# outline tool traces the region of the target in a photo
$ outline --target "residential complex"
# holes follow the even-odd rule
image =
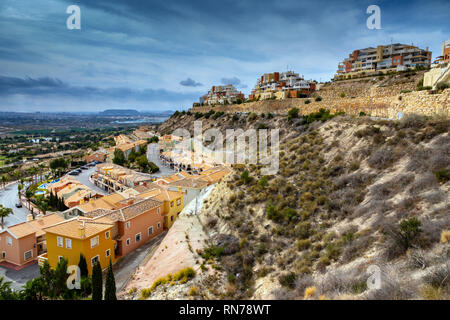
[[[46,238],[46,234],[43,229],[48,226],[64,221],[65,219],[56,214],[38,215],[34,220],[30,213],[26,222],[20,223],[0,230],[0,262],[6,262],[18,266],[22,266],[32,262],[41,254],[47,250]]]
[[[421,49],[415,46],[397,43],[393,44],[387,45],[380,45],[375,48],[371,47],[363,49],[355,50],[346,59],[339,63],[337,73],[334,79],[342,79],[349,76],[358,75],[362,73],[369,74],[373,72],[384,72],[392,70],[404,70],[407,68],[419,66],[426,67],[430,67],[432,53],[427,49]]]
[[[68,265],[78,265],[81,253],[86,258],[88,270],[91,275],[95,261],[99,261],[102,269],[107,268],[110,258],[113,263],[116,259],[114,252],[116,246],[116,242],[113,238],[113,230],[114,224],[108,219],[87,219],[78,217],[68,220],[66,220],[48,227],[44,229],[47,239],[47,252],[39,257],[39,262],[42,266],[43,261],[47,260],[51,267],[55,269],[60,259],[64,258],[68,260]]]
[[[205,95],[200,98],[200,105],[206,105],[227,104],[231,104],[235,103],[239,101],[244,101],[245,97],[243,93],[237,90],[233,85],[229,84],[230,85],[216,86],[212,86],[211,90]]]
[[[433,65],[446,64],[450,62],[450,39],[447,40],[442,42],[441,51],[441,55],[437,57],[436,58],[433,62]]]
[[[303,76],[299,76],[299,74],[292,71],[282,72],[266,73],[259,78],[254,88],[249,96],[249,100],[256,100],[277,99],[296,98],[302,96],[309,96],[315,89],[316,83],[312,81],[306,81]]]
[[[65,205],[70,208],[83,203],[87,201],[92,198],[96,198],[101,196],[97,192],[92,190],[88,187],[70,176],[65,176],[53,183],[48,184],[47,189],[49,193],[53,193],[59,198],[63,199]]]
[[[118,192],[125,191],[126,189],[141,185],[145,185],[148,183],[152,182],[153,178],[151,175],[143,173],[138,172],[115,164],[109,163],[105,163],[97,165],[95,173],[91,177],[95,185],[104,190],[110,192]]]

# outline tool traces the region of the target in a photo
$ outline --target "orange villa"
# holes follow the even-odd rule
[[[56,214],[50,214],[46,216],[38,215],[35,220],[32,220],[17,224],[0,230],[0,262],[6,262],[18,266],[22,266],[32,262],[41,254],[47,250],[46,239],[44,228],[64,220],[65,219]]]

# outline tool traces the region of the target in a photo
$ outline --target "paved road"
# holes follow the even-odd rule
[[[95,171],[95,167],[93,167],[86,170],[82,170],[82,172],[77,176],[72,176],[76,179],[81,183],[87,186],[92,190],[95,191],[100,194],[105,195],[107,194],[106,191],[105,191],[98,187],[89,180],[89,178]]]
[[[153,143],[148,145],[147,152],[147,156],[148,160],[156,164],[160,169],[160,171],[151,175],[156,176],[154,177],[168,176],[174,173],[175,173],[175,171],[163,165],[159,157],[159,147],[157,143]]]
[[[25,207],[19,208],[15,208],[15,204],[20,201],[18,199],[18,188],[17,190],[18,182],[10,185],[3,189],[0,189],[0,203],[5,207],[11,208],[13,210],[13,214],[4,219],[5,223],[5,226],[9,226],[17,224],[26,221],[26,216],[30,213]]]
[[[11,287],[16,290],[21,290],[23,286],[28,281],[40,276],[39,267],[37,263],[34,264],[23,269],[18,271],[7,268],[0,266],[0,277],[5,277],[5,282],[12,282]]]
[[[130,279],[131,275],[135,273],[136,270],[146,258],[149,259],[153,254],[158,247],[160,243],[165,236],[167,232],[166,231],[161,234],[135,250],[130,253],[121,259],[115,264],[113,266],[114,275],[116,284],[116,292],[119,293],[126,285]]]

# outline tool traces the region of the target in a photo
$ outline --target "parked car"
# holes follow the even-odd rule
[[[80,169],[85,170],[89,169],[87,168],[89,167],[83,166],[81,167],[80,168]]]
[[[74,176],[78,175],[81,173],[79,172],[74,170],[74,171],[69,172],[69,175]]]
[[[23,205],[19,202],[14,205],[18,208],[21,208],[22,206]]]

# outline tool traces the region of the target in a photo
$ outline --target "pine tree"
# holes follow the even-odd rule
[[[99,262],[97,261],[94,265],[92,275],[92,300],[102,300],[102,292],[103,288],[102,281],[102,272],[101,267]]]
[[[105,285],[105,295],[104,299],[107,300],[117,300],[116,295],[116,289],[115,280],[112,268],[112,263],[110,258],[110,261],[106,276]]]
[[[80,260],[78,266],[80,269],[80,276],[83,277],[87,277],[88,275],[88,269],[86,260],[83,254],[81,252],[80,254]]]

